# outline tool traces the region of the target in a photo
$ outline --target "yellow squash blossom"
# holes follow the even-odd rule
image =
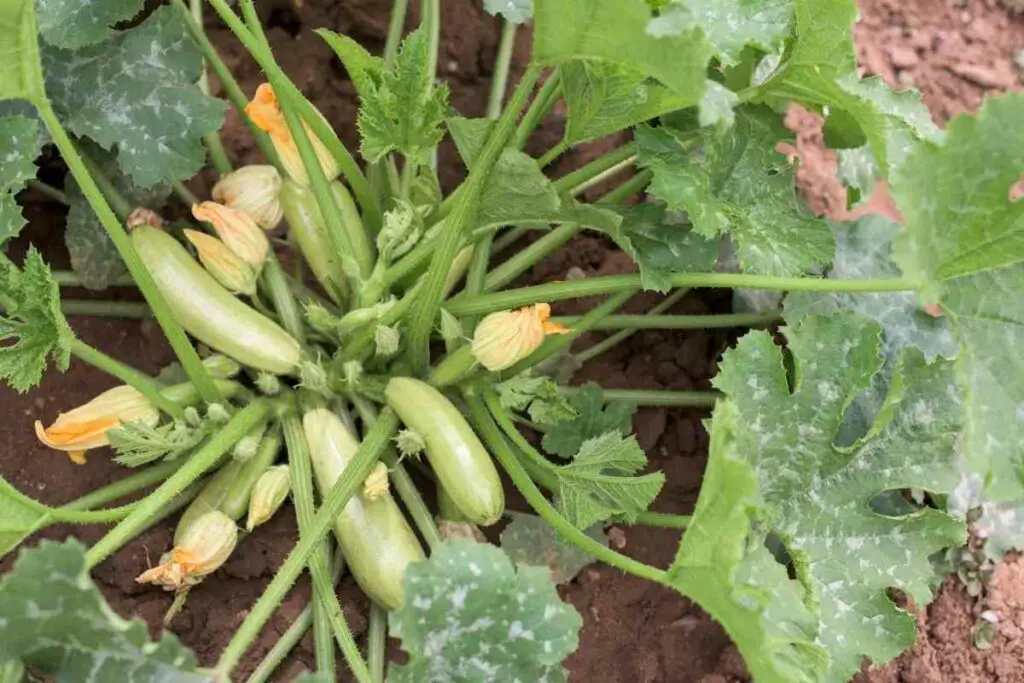
[[[250,216],[243,211],[231,208],[212,201],[205,201],[192,206],[193,216],[198,220],[210,223],[221,240],[234,254],[258,271],[261,269],[269,253],[269,241],[264,233]]]
[[[213,572],[225,562],[237,544],[238,532],[234,521],[222,512],[212,511],[198,518],[184,534],[176,546],[161,557],[159,565],[150,569],[139,576],[136,581],[140,583],[151,583],[163,586],[167,590],[179,591],[198,584],[206,576]]]
[[[279,465],[268,468],[257,481],[250,497],[246,527],[250,531],[269,520],[281,506],[289,494],[291,485],[289,465]]]
[[[107,431],[123,423],[138,421],[154,427],[159,420],[159,410],[135,388],[126,385],[113,388],[100,394],[85,404],[58,416],[51,426],[44,428],[40,421],[34,422],[37,438],[51,448],[67,452],[72,461],[78,464],[85,464],[85,451],[108,445]]]
[[[255,294],[257,273],[254,268],[240,258],[220,240],[203,232],[185,229],[185,236],[196,248],[200,262],[213,277],[229,291],[249,295]]]
[[[246,113],[254,124],[269,135],[274,146],[289,177],[304,186],[309,186],[309,179],[284,116],[280,109],[275,93],[269,83],[259,85],[253,98],[246,107]],[[339,170],[336,161],[318,137],[314,135],[308,125],[304,123],[304,127],[310,139],[317,158],[326,177],[331,180],[337,177]]]
[[[382,498],[389,493],[389,488],[388,467],[383,463],[379,461],[364,482],[363,491],[363,496],[367,499],[372,501]]]
[[[536,350],[548,334],[564,334],[572,331],[562,325],[550,322],[551,310],[550,305],[545,302],[512,310],[496,312],[485,317],[476,328],[472,344],[472,351],[477,360],[488,370],[497,371],[510,367]]]
[[[279,224],[283,216],[283,210],[279,200],[279,196],[282,180],[277,170],[271,165],[247,165],[222,177],[213,187],[212,196],[215,201],[231,208],[244,211],[264,230],[272,230]]]

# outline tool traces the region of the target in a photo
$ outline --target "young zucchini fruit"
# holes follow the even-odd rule
[[[161,230],[149,227],[139,227],[132,232],[131,237],[139,256],[151,274],[177,320],[187,332],[214,349],[248,366],[269,372],[283,374],[293,371],[300,359],[300,344],[278,325],[234,297],[195,261],[181,244]]]
[[[504,494],[498,473],[489,454],[459,410],[440,392],[422,381],[405,377],[397,377],[390,380],[386,388],[386,400],[405,425],[422,436],[426,443],[426,455],[443,488],[468,521],[483,526],[494,524],[504,513]]]
[[[341,550],[356,581],[369,597],[388,610],[395,610],[403,603],[403,579],[407,565],[425,559],[421,546],[401,511],[389,493],[370,500],[358,492],[349,501],[334,523],[334,530]],[[322,495],[326,495],[355,455],[359,444],[338,416],[329,410],[320,408],[309,411],[303,416],[303,429],[310,448],[310,455],[317,485]]]

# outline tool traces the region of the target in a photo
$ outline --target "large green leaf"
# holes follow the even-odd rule
[[[70,360],[70,348],[73,337],[61,310],[58,286],[38,252],[32,247],[25,260],[24,269],[20,269],[0,253],[0,300],[4,309],[0,319],[0,341],[9,342],[0,347],[0,375],[11,387],[20,392],[28,391],[40,381],[49,356],[61,371],[67,370]]]
[[[53,46],[72,50],[102,42],[108,39],[111,34],[109,27],[116,23],[130,19],[140,12],[144,4],[143,0],[36,0],[37,14],[40,34],[47,43]]]
[[[971,471],[984,477],[984,493],[990,500],[1007,501],[1024,499],[1024,409],[1024,372],[1018,356],[1024,337],[1024,202],[1011,200],[1010,194],[1024,167],[1024,95],[1008,94],[988,100],[975,117],[962,116],[949,123],[947,141],[940,146],[919,142],[905,163],[892,175],[892,193],[907,222],[895,256],[907,275],[920,282],[928,300],[940,302],[946,314],[952,316],[964,348],[957,365],[959,381],[965,391],[965,457]]]
[[[351,37],[325,29],[317,29],[315,32],[328,43],[342,62],[360,98],[372,97],[378,84],[386,72],[386,67],[383,59],[373,56],[359,43]]]
[[[770,53],[780,52],[784,41],[792,29],[794,21],[794,0],[676,0],[664,8],[658,17],[651,21],[648,30],[653,35],[660,37],[678,35],[695,27],[701,29],[708,38],[717,56],[724,66],[733,65],[740,61],[743,48],[749,44]]]
[[[149,641],[147,626],[140,620],[127,621],[118,616],[105,601],[88,574],[83,546],[73,539],[62,544],[44,541],[36,548],[23,550],[10,574],[0,582],[0,661],[21,660],[39,673],[57,680],[84,683],[201,683],[211,680],[195,672],[196,657],[171,634],[153,642]]]
[[[45,506],[29,498],[16,489],[2,477],[0,477],[0,559],[16,547],[27,537],[36,531],[48,525],[51,521],[48,510]]]
[[[566,675],[561,663],[577,646],[581,618],[572,607],[560,601],[547,567],[520,566],[517,573],[507,555],[493,546],[466,540],[450,540],[436,548],[429,559],[409,566],[404,580],[405,603],[390,616],[390,634],[400,640],[409,657],[408,664],[391,666],[388,683],[505,683],[518,680],[542,683],[565,683]]]
[[[43,76],[40,61],[34,0],[6,0],[0,4],[0,100],[22,99],[40,103],[45,97]]]
[[[557,384],[552,378],[542,375],[534,375],[528,370],[494,386],[502,406],[511,411],[527,411],[531,421],[541,425],[551,425],[577,418],[578,413],[563,393],[559,391]]]
[[[223,119],[225,103],[203,94],[196,85],[202,69],[202,57],[188,34],[179,9],[167,6],[159,8],[137,27],[115,34],[111,40],[76,51],[48,47],[43,50],[48,93],[55,108],[67,127],[78,135],[91,138],[107,150],[117,148],[120,167],[138,186],[151,187],[189,178],[202,168],[206,158],[201,136],[219,129]]]
[[[738,449],[736,406],[722,401],[716,408],[711,426],[710,455],[696,507],[669,572],[669,583],[696,602],[722,624],[740,650],[753,677],[759,683],[819,683],[828,668],[828,655],[816,641],[818,619],[805,605],[802,586],[787,576],[785,567],[777,563],[756,534],[750,535],[757,496],[757,480],[752,466]]]
[[[14,194],[24,188],[27,181],[35,177],[36,167],[34,162],[40,151],[41,146],[36,121],[26,117],[18,115],[0,118],[0,248],[9,239],[15,237],[26,223],[15,201]]]
[[[552,580],[559,584],[569,583],[586,565],[596,562],[593,557],[575,545],[570,544],[561,538],[551,525],[536,515],[509,511],[505,514],[512,520],[501,533],[500,540],[501,546],[515,564],[524,565],[547,566],[550,571]],[[584,532],[591,538],[607,547],[609,542],[607,537],[603,532],[602,525],[596,524]]]
[[[564,97],[569,110],[564,137],[569,144],[576,144],[609,134],[651,119],[665,113],[697,104],[700,95],[695,98],[692,93],[678,94],[656,81],[651,80],[644,72],[633,66],[613,62],[576,60],[564,64],[561,69]]]
[[[938,361],[928,365],[917,350],[906,351],[894,373],[888,397],[866,437],[846,449],[833,444],[846,408],[881,368],[878,324],[855,314],[841,313],[829,317],[807,316],[799,325],[783,329],[792,357],[794,384],[791,390],[783,353],[768,332],[753,332],[742,338],[736,348],[725,353],[715,383],[735,409],[735,453],[750,464],[757,479],[756,516],[761,533],[771,532],[784,542],[799,580],[808,591],[804,602],[820,609],[818,641],[828,649],[831,663],[827,680],[841,683],[859,670],[864,656],[882,664],[915,642],[915,617],[893,605],[887,591],[898,588],[923,607],[932,600],[930,554],[965,542],[965,524],[929,507],[903,517],[884,516],[871,509],[870,501],[889,490],[913,488],[949,494],[959,481],[955,443],[962,425],[960,399],[955,387],[952,363]]]
[[[889,380],[904,349],[915,348],[921,351],[929,363],[937,358],[955,359],[960,348],[949,317],[926,314],[916,294],[912,292],[862,293],[828,293],[794,292],[785,300],[785,316],[788,323],[794,324],[809,314],[830,315],[840,311],[853,311],[875,320],[882,328],[881,350],[885,361],[883,371],[873,376],[870,386],[847,410],[838,443],[850,444],[865,433],[882,405],[889,388]],[[827,274],[828,278],[842,280],[899,278],[902,274],[890,257],[890,246],[901,230],[899,225],[877,215],[870,215],[853,224],[835,224],[832,229],[836,239],[836,252],[832,266]]]
[[[703,95],[705,89],[706,67],[711,55],[710,45],[700,30],[689,30],[677,36],[659,38],[648,34],[646,30],[651,17],[650,11],[644,0],[535,0],[533,59],[540,64],[557,64],[579,59],[615,62],[630,66],[642,75],[656,79],[677,95],[695,102]]]
[[[572,419],[560,422],[554,426],[545,434],[542,443],[545,450],[564,459],[571,458],[578,452],[585,441],[612,432],[625,436],[632,432],[632,417],[636,410],[636,405],[625,402],[613,402],[606,405],[600,387],[593,383],[588,383],[570,397],[569,402],[577,415]]]
[[[640,127],[636,135],[639,163],[655,172],[649,191],[665,201],[671,209],[687,211],[695,232],[708,238],[729,232],[737,245],[739,262],[744,272],[781,276],[798,276],[810,269],[828,262],[833,253],[834,242],[826,222],[812,216],[796,196],[793,171],[775,147],[788,133],[774,113],[766,108],[746,108],[737,109],[735,124],[729,129],[713,128],[701,130],[705,149],[701,155],[691,154],[669,128]]]

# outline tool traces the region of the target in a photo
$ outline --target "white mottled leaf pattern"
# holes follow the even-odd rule
[[[25,224],[20,208],[15,201],[14,194],[24,188],[27,181],[35,177],[36,171],[35,160],[41,148],[38,132],[38,123],[34,120],[17,114],[0,118],[0,247],[9,239],[16,236]]]
[[[44,41],[53,46],[72,50],[108,40],[111,33],[109,27],[118,22],[130,19],[140,12],[144,4],[143,0],[36,0],[37,20],[39,31]]]

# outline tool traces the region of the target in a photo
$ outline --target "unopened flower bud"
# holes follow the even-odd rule
[[[186,238],[196,247],[199,260],[208,272],[222,285],[232,293],[251,295],[255,294],[257,274],[254,268],[239,257],[220,240],[205,233],[189,229],[184,230]]]
[[[222,354],[214,354],[203,359],[202,364],[214,379],[229,379],[235,376],[240,372],[241,368],[240,364],[236,361]]]
[[[266,423],[261,423],[250,431],[236,443],[232,451],[232,455],[234,459],[244,461],[251,459],[256,454],[263,439],[266,428]]]
[[[132,387],[124,385],[103,392],[85,404],[59,415],[50,427],[44,428],[40,421],[35,421],[35,429],[38,439],[51,448],[67,452],[71,460],[77,464],[84,464],[86,451],[108,445],[107,431],[124,423],[140,422],[152,427],[159,422],[159,410],[138,391]]]
[[[264,230],[272,230],[279,224],[283,216],[283,210],[279,201],[279,194],[282,181],[277,169],[269,165],[247,165],[226,175],[213,186],[212,196],[215,201],[231,208],[244,211]]]
[[[230,420],[231,416],[226,407],[219,403],[212,403],[208,405],[206,417],[211,421],[218,424],[225,424]]]
[[[304,186],[310,185],[308,175],[300,157],[293,137],[281,110],[272,87],[267,83],[259,85],[253,98],[246,107],[246,113],[257,127],[268,133],[288,176]],[[314,135],[308,125],[304,121],[303,125],[309,137],[318,160],[328,180],[332,180],[340,174],[337,162],[318,137]]]
[[[281,506],[289,494],[291,484],[289,467],[285,465],[278,465],[267,469],[256,482],[250,500],[246,528],[250,531],[269,520]]]
[[[255,383],[257,387],[264,395],[271,396],[275,396],[280,393],[282,386],[279,378],[275,374],[264,372],[260,372],[255,379]]]
[[[472,351],[477,360],[488,370],[499,371],[509,367],[526,357],[538,348],[547,334],[563,334],[571,332],[567,327],[548,321],[551,314],[550,305],[545,302],[513,310],[493,313],[485,317],[476,328],[472,344]]]
[[[159,565],[145,572],[135,580],[140,583],[152,583],[163,586],[167,590],[179,591],[197,584],[206,576],[213,572],[225,562],[237,544],[238,532],[233,520],[221,512],[213,511],[200,516],[180,537],[180,541],[172,550],[161,557]]]
[[[252,218],[243,211],[225,206],[214,202],[206,201],[192,207],[193,216],[198,220],[209,222],[213,227],[217,235],[232,252],[258,272],[262,267],[268,255],[270,247],[267,237]]]
[[[388,468],[383,462],[378,462],[373,469],[364,482],[363,491],[363,496],[367,499],[372,501],[381,498],[386,495],[389,491]]]
[[[164,221],[162,217],[154,211],[148,208],[139,206],[133,209],[126,219],[126,228],[129,230],[143,226],[162,229],[164,225]]]

